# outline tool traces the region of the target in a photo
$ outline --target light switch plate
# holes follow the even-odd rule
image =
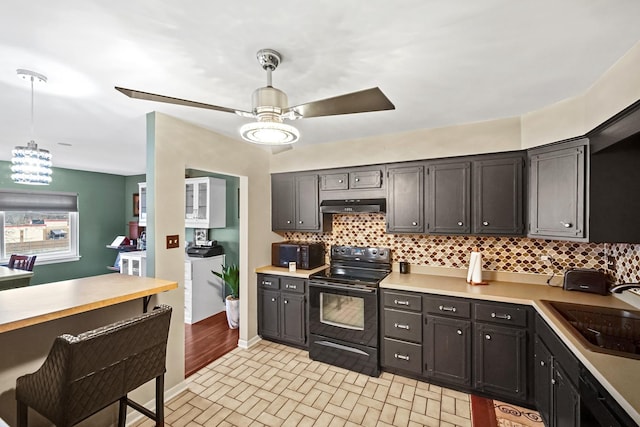
[[[179,236],[177,235],[167,235],[166,238],[166,248],[169,249],[174,248],[178,248],[179,246]]]

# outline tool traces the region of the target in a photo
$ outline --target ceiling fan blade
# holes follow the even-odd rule
[[[288,108],[284,114],[291,111],[295,115],[300,115],[304,118],[336,115],[389,110],[393,110],[395,107],[379,88],[376,87],[360,91],[299,105]]]
[[[208,104],[172,97],[156,94],[130,89],[115,86],[115,89],[127,96],[131,98],[174,104],[192,107],[201,108],[237,114],[243,117],[255,117],[253,113],[240,110]]]

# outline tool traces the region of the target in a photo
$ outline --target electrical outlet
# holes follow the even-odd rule
[[[179,246],[179,236],[177,235],[167,235],[166,238],[166,248],[169,249],[174,248],[178,248]]]
[[[607,258],[606,263],[607,261],[607,269],[610,271],[616,271],[616,260],[614,256],[610,255],[608,255]]]

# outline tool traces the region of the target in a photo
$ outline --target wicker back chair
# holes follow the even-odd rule
[[[127,404],[155,421],[157,426],[164,426],[164,379],[168,333],[172,308],[164,304],[147,313],[74,336],[67,333],[56,338],[48,356],[38,371],[17,378],[16,390],[18,427],[26,427],[28,407],[32,408],[60,427],[72,426],[119,400],[119,426],[125,426]],[[127,398],[127,393],[152,379],[156,379],[156,409],[154,413]]]

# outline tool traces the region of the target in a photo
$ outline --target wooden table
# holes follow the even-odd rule
[[[17,269],[9,268],[5,266],[0,266],[0,291],[19,287],[28,286],[31,278],[34,272]]]
[[[9,331],[124,302],[139,299],[148,303],[148,298],[155,294],[178,288],[178,282],[146,277],[142,277],[111,273],[102,275],[6,290],[0,293],[0,333]]]

